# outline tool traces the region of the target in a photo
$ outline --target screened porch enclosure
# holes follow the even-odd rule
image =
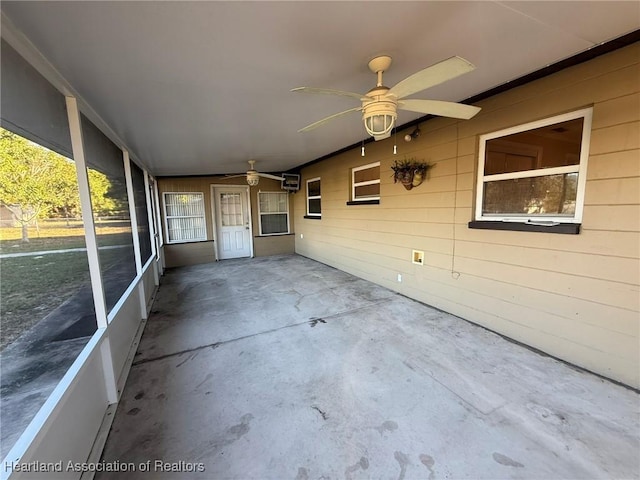
[[[2,76],[2,98],[0,140],[2,166],[0,200],[14,213],[1,227],[1,306],[2,315],[1,388],[2,456],[10,463],[27,457],[33,449],[53,454],[61,445],[53,439],[74,423],[95,437],[106,420],[109,406],[116,403],[124,383],[129,364],[127,358],[143,326],[162,272],[157,204],[154,178],[113,141],[113,133],[90,118],[91,110],[79,105],[76,98],[62,94],[3,39],[1,46]],[[85,461],[94,444],[79,438],[62,448],[74,447],[74,458]],[[13,468],[3,468],[2,479],[9,475]]]

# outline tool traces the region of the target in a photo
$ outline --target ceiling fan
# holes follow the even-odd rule
[[[286,178],[279,176],[273,175],[266,173],[262,173],[255,170],[254,166],[256,162],[255,160],[249,160],[248,162],[250,166],[249,170],[245,174],[235,175],[229,175],[225,178],[234,178],[239,177],[246,176],[247,181],[248,185],[253,186],[257,186],[259,182],[260,177],[268,178],[273,180],[282,181]]]
[[[299,130],[299,132],[307,132],[345,114],[362,110],[365,128],[368,134],[379,140],[389,137],[396,120],[398,109],[440,116],[463,119],[470,119],[480,111],[480,107],[445,101],[416,99],[407,99],[406,97],[474,70],[475,66],[463,58],[455,56],[435,64],[417,72],[390,88],[383,85],[382,76],[391,64],[392,58],[388,56],[377,56],[368,63],[369,70],[377,74],[377,85],[365,94],[330,89],[307,87],[298,87],[291,90],[293,92],[346,96],[361,101],[361,105],[335,114],[315,122]]]

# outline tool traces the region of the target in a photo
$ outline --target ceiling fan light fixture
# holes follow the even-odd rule
[[[375,140],[380,140],[389,137],[394,126],[397,116],[396,107],[396,103],[391,101],[376,101],[365,105],[363,108],[363,119],[365,128],[368,134],[374,137]]]
[[[248,185],[251,186],[257,186],[259,183],[260,178],[258,174],[253,172],[248,172],[246,177]]]

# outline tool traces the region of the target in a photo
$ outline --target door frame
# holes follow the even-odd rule
[[[235,189],[242,192],[246,195],[247,207],[247,212],[249,219],[249,233],[250,255],[251,256],[243,258],[254,258],[253,225],[253,219],[251,206],[250,187],[241,185],[231,184],[211,184],[210,186],[213,235],[215,261],[219,261],[218,240],[218,228],[216,204],[216,189],[222,188],[227,189]]]

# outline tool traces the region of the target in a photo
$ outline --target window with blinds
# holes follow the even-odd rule
[[[179,193],[169,192],[164,192],[165,225],[168,243],[182,243],[200,241],[206,240],[206,227],[204,203],[204,194],[200,192]]]
[[[289,215],[288,194],[285,192],[258,192],[258,200],[260,223],[259,222],[260,231],[260,235],[276,235],[289,233]]]

